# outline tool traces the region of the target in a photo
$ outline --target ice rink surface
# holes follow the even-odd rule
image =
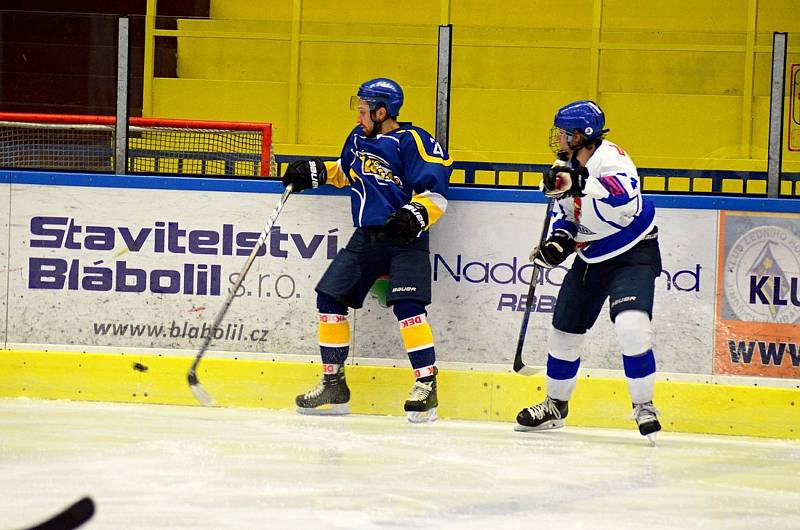
[[[285,411],[4,399],[0,404],[0,530],[15,529],[38,523],[86,494],[93,497],[98,511],[84,529],[398,529],[415,528],[490,529],[523,528],[650,529],[673,528],[767,529],[800,528],[800,441],[661,433],[657,447],[650,447],[631,424],[631,430],[567,428],[543,433],[516,433],[510,423],[440,420],[433,424],[411,425],[402,417],[355,416],[343,417],[308,417]]]

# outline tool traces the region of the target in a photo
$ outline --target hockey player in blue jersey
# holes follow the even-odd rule
[[[641,433],[654,442],[656,433],[661,429],[657,411],[652,404],[656,366],[652,345],[651,325],[655,279],[662,271],[653,203],[642,195],[636,167],[623,149],[605,138],[605,116],[599,105],[584,99],[564,106],[556,113],[550,139],[551,147],[559,158],[541,183],[545,196],[558,201],[551,236],[531,252],[531,260],[541,267],[554,268],[576,252],[574,261],[561,285],[552,321],[546,370],[546,396],[543,402],[524,409],[518,413],[516,431],[535,431],[562,427],[568,412],[568,402],[574,390],[586,333],[594,324],[608,298],[610,315],[622,353],[623,366],[633,407],[633,417]]]
[[[347,319],[349,307],[359,309],[376,279],[388,274],[390,279],[387,300],[399,322],[400,332],[416,379],[404,407],[410,422],[435,421],[438,407],[434,342],[425,307],[431,303],[431,273],[428,229],[444,215],[452,160],[439,143],[424,130],[397,119],[403,100],[402,88],[388,78],[378,78],[363,83],[351,100],[351,108],[357,111],[358,125],[349,133],[338,161],[324,163],[319,159],[291,162],[282,178],[284,185],[292,185],[294,193],[328,183],[337,187],[350,186],[353,223],[356,230],[344,249],[337,254],[316,287],[319,316],[318,334],[324,374],[318,386],[295,398],[298,412],[306,414],[347,414],[350,392],[345,379],[344,364],[349,352],[350,331]]]

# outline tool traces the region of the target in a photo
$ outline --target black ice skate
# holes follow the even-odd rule
[[[438,403],[436,377],[435,374],[433,380],[428,382],[416,381],[409,394],[409,396],[404,406],[409,421],[413,423],[419,423],[432,422],[437,419],[437,413]]]
[[[554,400],[548,395],[544,401],[539,404],[524,409],[518,413],[516,421],[515,431],[536,431],[560,428],[564,426],[564,419],[568,414],[568,401]]]
[[[633,411],[632,416],[638,426],[640,434],[647,437],[651,444],[655,445],[657,431],[658,432],[662,429],[658,417],[659,413],[651,401],[645,403],[633,404]]]
[[[350,412],[349,406],[350,392],[345,380],[344,371],[342,370],[335,374],[325,374],[316,387],[303,394],[296,397],[297,412],[301,414],[314,415],[344,415]]]

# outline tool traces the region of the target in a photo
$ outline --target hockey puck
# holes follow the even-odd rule
[[[144,372],[148,371],[148,367],[140,363],[136,362],[134,363],[133,364],[133,369],[137,371]]]

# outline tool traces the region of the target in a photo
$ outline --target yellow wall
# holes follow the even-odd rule
[[[800,21],[795,0],[626,1],[622,0],[507,0],[499,3],[476,0],[373,2],[306,0],[211,0],[211,20],[181,20],[176,31],[156,30],[158,36],[178,36],[178,79],[155,79],[144,109],[154,116],[273,122],[277,153],[336,155],[343,137],[355,119],[348,108],[349,97],[361,81],[376,76],[394,77],[406,89],[406,103],[400,116],[432,130],[434,126],[437,25],[452,22],[454,35],[450,149],[459,160],[548,163],[552,155],[547,151],[547,135],[555,108],[573,99],[596,98],[606,111],[612,139],[625,146],[639,164],[646,167],[763,170],[766,166],[772,31],[790,31],[788,64],[800,63]],[[785,152],[785,170],[800,171],[800,153]]]
[[[4,350],[0,356],[0,397],[17,397],[189,405],[198,405],[185,382],[191,358],[167,355]],[[664,429],[668,431],[756,436],[797,439],[800,422],[800,408],[796,406],[798,389],[719,384],[715,381],[691,382],[657,381],[654,401],[661,412]],[[212,358],[204,360],[198,372],[202,385],[219,406],[294,409],[293,397],[313,385],[319,376],[319,364]],[[519,409],[543,399],[544,375],[525,377],[511,373],[447,370],[439,375],[440,416],[445,418],[505,421],[511,426]],[[580,375],[569,416],[569,425],[635,429],[630,417],[630,403],[624,379]],[[350,409],[357,414],[401,415],[403,402],[413,381],[411,371],[404,367],[347,366],[348,381],[353,393]]]

